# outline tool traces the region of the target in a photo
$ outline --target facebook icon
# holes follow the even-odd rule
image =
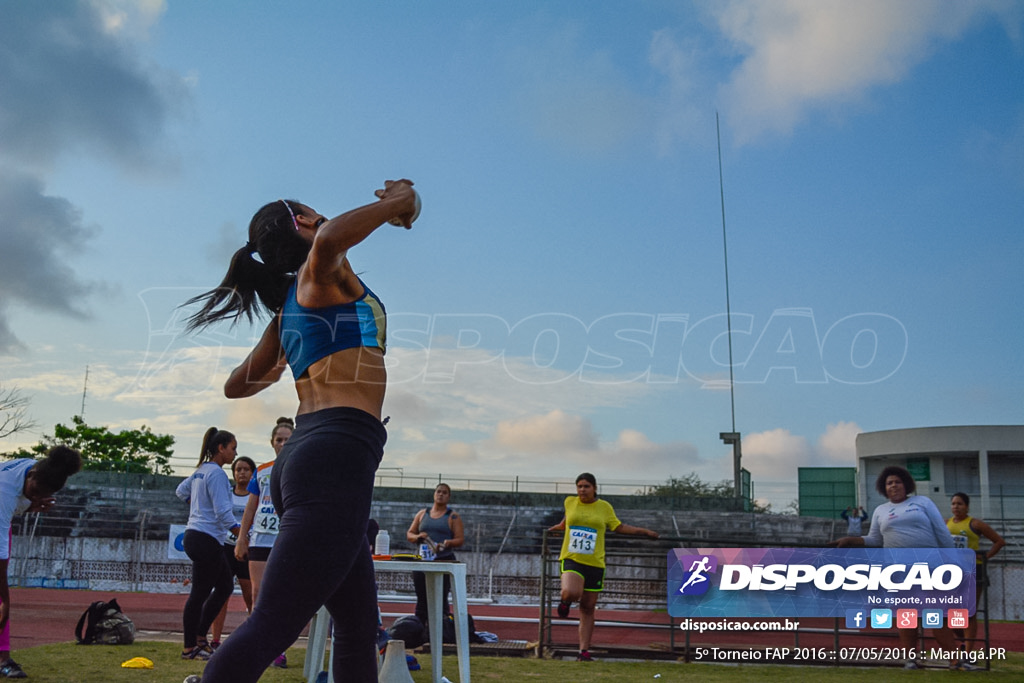
[[[865,611],[856,609],[846,609],[846,628],[853,628],[860,629],[866,627],[865,618]]]

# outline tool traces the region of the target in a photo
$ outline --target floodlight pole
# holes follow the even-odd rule
[[[720,433],[720,437],[724,443],[733,445],[734,490],[734,495],[738,498],[742,497],[741,454],[740,433],[736,431],[733,357],[731,322],[731,308],[729,287],[728,260],[724,192],[724,182],[721,147],[719,115],[716,110],[716,131],[718,154],[720,189],[720,197],[722,221],[723,249],[725,272],[725,287],[727,318],[727,332],[729,363],[731,418],[731,431]]]

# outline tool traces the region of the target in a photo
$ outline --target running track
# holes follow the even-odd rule
[[[182,594],[116,593],[52,589],[11,588],[11,643],[13,651],[45,644],[74,641],[74,629],[81,614],[92,601],[116,599],[122,609],[135,623],[140,639],[177,640],[181,637],[181,614],[187,596]],[[668,649],[669,628],[653,629],[616,625],[608,622],[622,621],[651,624],[667,623],[664,613],[601,610],[599,606],[594,649],[615,648]],[[534,606],[471,604],[470,609],[477,630],[494,632],[503,640],[538,641],[538,608]],[[692,634],[691,643],[719,647],[768,646],[793,647],[793,634],[743,632],[737,633],[707,632],[702,635]],[[1024,652],[1024,623],[995,623],[991,625],[992,645],[1016,652]],[[799,646],[833,648],[832,619],[801,620],[801,626],[822,629],[827,633],[800,633]],[[553,633],[555,642],[570,645],[576,641],[575,608],[567,620],[556,620]],[[840,646],[896,646],[895,636],[887,638],[844,635]],[[229,632],[240,624],[245,615],[242,597],[235,595],[231,598],[225,631]],[[412,613],[412,603],[382,601],[380,605],[387,626],[397,615]],[[683,645],[683,632],[675,631],[676,647]]]

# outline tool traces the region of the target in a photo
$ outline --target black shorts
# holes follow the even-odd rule
[[[603,590],[603,581],[606,569],[583,564],[570,559],[563,559],[560,563],[561,573],[572,572],[584,577],[584,591],[599,592]]]
[[[232,575],[240,580],[250,580],[250,575],[247,561],[238,561],[234,554],[235,545],[224,544],[224,551],[231,569]]]
[[[272,548],[270,547],[256,547],[250,546],[248,550],[248,560],[258,562],[267,562]]]

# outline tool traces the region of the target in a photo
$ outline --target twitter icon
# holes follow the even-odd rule
[[[888,609],[871,609],[871,627],[875,629],[888,629],[892,627],[892,611]]]

